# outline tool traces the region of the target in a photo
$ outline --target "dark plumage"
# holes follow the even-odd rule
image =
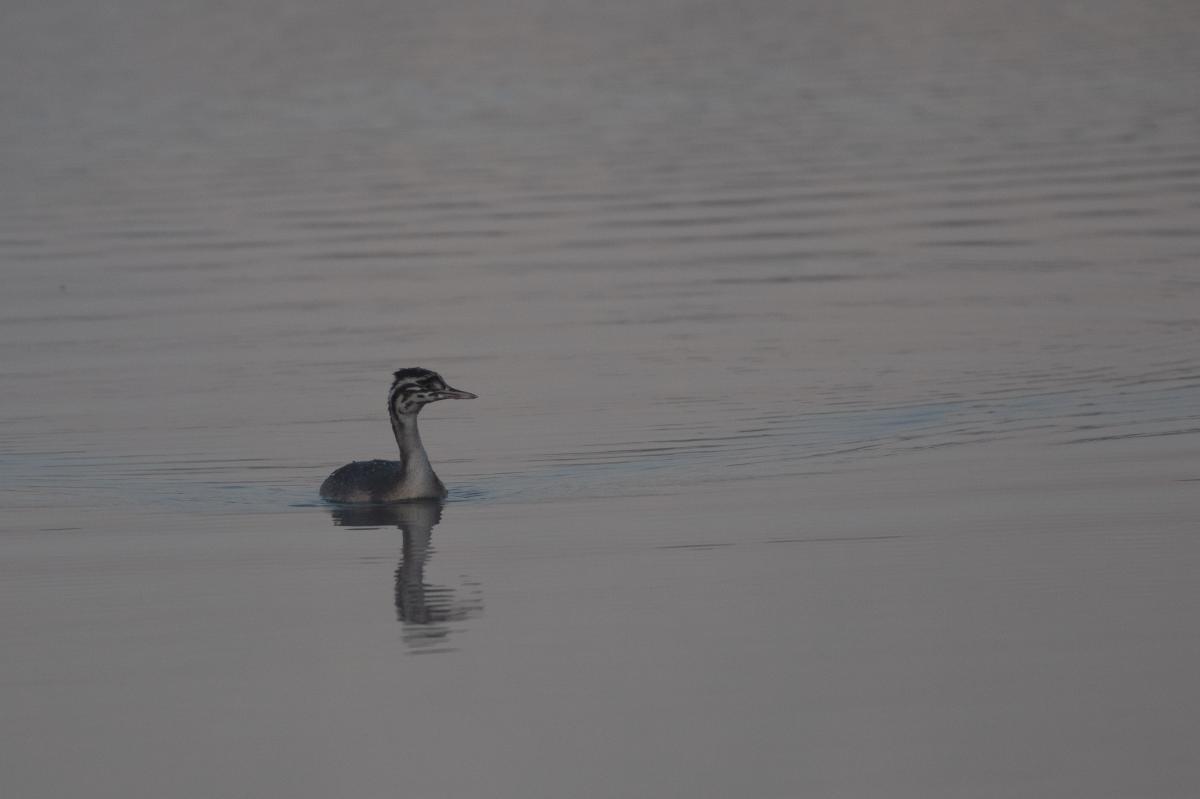
[[[320,486],[320,496],[330,501],[348,503],[372,503],[444,497],[447,493],[444,485],[433,471],[421,441],[417,425],[417,415],[426,404],[443,399],[472,399],[477,395],[449,387],[437,373],[421,368],[407,368],[395,371],[388,401],[388,413],[400,453],[400,461],[376,460],[352,462],[334,471]]]
[[[403,461],[394,461],[375,459],[367,461],[355,461],[338,468],[321,484],[320,493],[323,498],[341,502],[386,502],[396,486],[404,483],[405,470]],[[442,497],[445,493],[445,488],[435,476],[436,483]]]

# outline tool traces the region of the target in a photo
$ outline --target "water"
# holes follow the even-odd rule
[[[0,256],[5,284],[0,304],[1,783],[9,796],[799,797],[1192,796],[1197,779],[1199,641],[1194,626],[1200,438],[1200,102],[1199,16],[1190,3],[748,3],[518,3],[13,4],[0,27]],[[425,411],[424,440],[451,495],[446,506],[345,513],[317,502],[316,485],[340,463],[393,454],[384,407],[391,369],[428,365],[481,398]]]

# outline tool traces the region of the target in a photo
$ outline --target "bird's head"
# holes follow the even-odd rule
[[[423,368],[405,368],[394,372],[394,380],[389,393],[389,413],[399,416],[415,415],[425,405],[439,400],[450,399],[474,399],[477,395],[449,387],[438,373]]]

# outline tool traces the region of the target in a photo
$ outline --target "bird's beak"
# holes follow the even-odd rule
[[[478,396],[472,393],[455,389],[448,386],[439,392],[437,399],[474,399]]]

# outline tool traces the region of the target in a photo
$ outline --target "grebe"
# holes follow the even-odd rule
[[[447,493],[445,486],[433,471],[419,435],[417,420],[419,412],[426,404],[443,399],[474,399],[477,395],[449,387],[438,373],[422,368],[405,368],[395,372],[388,400],[388,412],[400,454],[400,461],[376,460],[352,462],[334,471],[320,486],[320,496],[326,500],[349,503],[370,502],[387,502],[445,497]]]

